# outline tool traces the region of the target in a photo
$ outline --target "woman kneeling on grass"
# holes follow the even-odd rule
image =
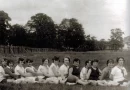
[[[124,66],[123,67],[124,61],[125,61],[123,57],[119,57],[118,59],[117,57],[117,65],[113,68],[112,69],[110,77],[115,83],[118,83],[118,85],[123,86],[127,86],[128,84],[128,80],[126,79],[127,75],[127,72]]]
[[[7,78],[8,74],[5,74],[4,68],[7,66],[7,59],[5,58],[1,60],[0,73],[0,83],[6,83],[7,81],[6,76]]]
[[[81,70],[79,66],[80,62],[80,59],[76,58],[73,60],[73,64],[70,68],[69,71],[69,75],[66,82],[67,84],[72,85],[78,83],[76,84],[86,85],[89,83],[85,81],[80,79],[80,72]]]

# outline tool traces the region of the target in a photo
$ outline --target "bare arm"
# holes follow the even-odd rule
[[[89,69],[87,75],[87,79],[91,78],[90,77],[91,71],[92,73],[91,69]]]

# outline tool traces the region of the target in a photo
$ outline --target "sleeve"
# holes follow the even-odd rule
[[[124,75],[127,76],[127,74],[128,74],[126,69],[124,68],[123,67]]]
[[[111,75],[115,75],[116,71],[116,69],[114,68],[112,68],[111,73]]]
[[[16,75],[9,70],[11,69],[5,68],[5,73],[11,76],[12,77],[16,77]]]

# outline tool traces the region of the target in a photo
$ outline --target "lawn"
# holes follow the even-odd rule
[[[37,67],[41,64],[41,59],[44,58],[49,58],[50,60],[50,64],[51,62],[51,60],[53,56],[59,56],[61,61],[60,64],[64,63],[63,62],[63,57],[67,55],[69,55],[71,58],[71,63],[72,65],[72,61],[74,58],[78,58],[81,59],[81,67],[85,66],[84,65],[84,62],[89,59],[91,60],[94,59],[98,59],[100,61],[99,64],[99,68],[102,69],[106,66],[106,60],[111,59],[111,58],[115,60],[116,62],[116,58],[119,57],[124,57],[125,59],[125,66],[130,76],[130,64],[129,66],[130,60],[129,61],[130,57],[130,52],[128,51],[117,52],[107,51],[96,51],[94,52],[49,52],[39,53],[41,52],[37,53],[30,53],[15,55],[14,56],[10,55],[0,55],[0,57],[4,57],[11,58],[15,61],[17,61],[17,57],[19,57],[30,58],[34,60],[34,66]],[[74,86],[60,85],[44,84],[22,84],[24,85],[18,84],[19,85],[11,84],[3,84],[5,85],[0,85],[1,90],[130,90],[129,88],[121,87],[109,87],[93,86],[88,85],[86,86],[82,86],[78,85]],[[130,77],[127,78],[130,80]]]

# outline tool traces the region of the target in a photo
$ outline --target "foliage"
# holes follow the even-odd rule
[[[124,45],[123,43],[123,39],[122,34],[123,36],[124,32],[122,32],[122,30],[118,28],[114,29],[112,29],[111,32],[110,42],[109,43],[112,50],[119,50],[121,48],[122,49]]]

